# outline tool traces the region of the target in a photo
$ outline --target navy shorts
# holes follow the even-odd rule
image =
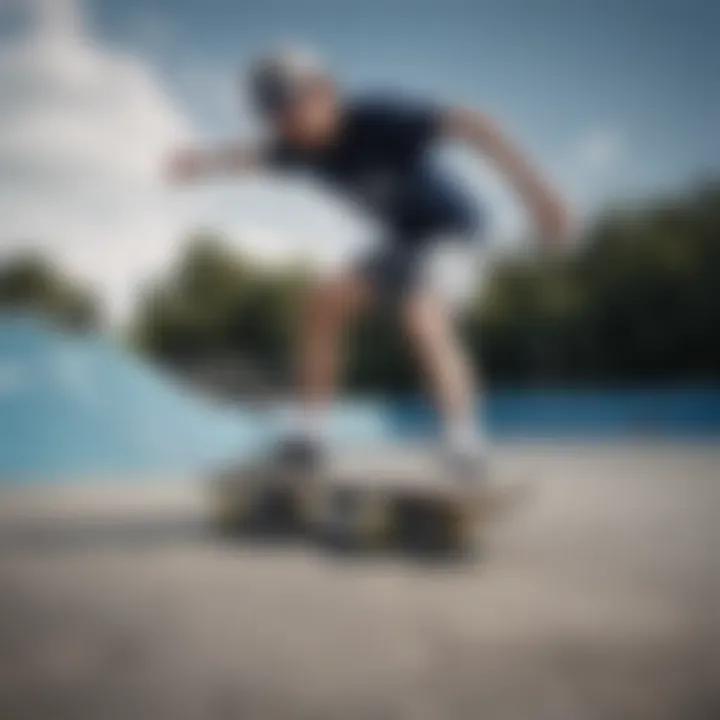
[[[465,253],[468,258],[464,269],[472,273],[472,264],[469,260],[481,246],[477,235],[469,233],[436,234],[413,242],[401,240],[390,240],[359,259],[353,266],[355,272],[369,284],[376,299],[383,303],[396,304],[417,290],[433,284],[432,276],[434,259],[441,256],[445,249],[452,247]],[[453,284],[454,280],[450,271],[449,284]]]

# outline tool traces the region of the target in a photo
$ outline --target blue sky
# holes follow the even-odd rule
[[[0,0],[0,256],[30,245],[49,252],[109,295],[113,307],[129,308],[140,280],[163,269],[177,251],[177,241],[193,228],[219,228],[242,250],[269,260],[316,259],[320,265],[346,259],[368,228],[339,200],[308,187],[287,186],[266,180],[245,180],[178,192],[165,185],[162,169],[170,151],[186,143],[215,142],[246,130],[249,116],[237,91],[238,68],[258,50],[286,42],[307,45],[323,56],[350,90],[398,88],[431,99],[483,107],[503,121],[560,186],[577,215],[590,219],[601,207],[687,187],[710,174],[720,175],[720,42],[720,1],[711,0],[329,0]],[[525,219],[522,209],[499,177],[472,157],[454,155],[450,159],[495,221],[499,244],[521,237]]]
[[[599,156],[604,144],[619,172],[586,179],[591,200],[682,184],[720,167],[720,42],[720,4],[714,0],[370,0],[355,2],[339,0],[266,0],[262,2],[167,0],[111,0],[96,4],[94,15],[103,34],[152,54],[172,79],[172,67],[194,61],[228,73],[256,49],[288,39],[309,44],[332,62],[342,79],[351,87],[386,85],[404,87],[429,96],[486,107],[509,123],[546,164],[572,174],[566,166],[574,144],[596,141]],[[183,96],[182,81],[175,90],[208,132],[231,132],[234,119],[223,105],[210,97],[204,107],[201,94]],[[589,147],[587,162],[604,164]]]

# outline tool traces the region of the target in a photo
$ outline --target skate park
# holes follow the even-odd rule
[[[0,720],[711,720],[720,717],[720,160],[717,135],[720,4],[705,0],[609,0],[592,3],[409,0],[225,2],[219,0],[0,0]],[[309,487],[281,483],[281,522],[249,523],[250,492],[277,485],[254,472],[299,440],[325,462]],[[520,486],[522,501],[490,523],[467,497]],[[405,478],[418,514],[396,512],[396,481]],[[434,496],[418,496],[418,480],[430,474]],[[444,502],[442,533],[426,516],[437,517],[438,497]]]
[[[513,424],[519,396],[498,400],[496,464],[506,473],[526,478],[535,491],[532,502],[491,533],[481,555],[470,562],[434,562],[390,555],[335,555],[299,539],[232,540],[215,534],[202,468],[269,441],[273,413],[217,409],[101,338],[74,339],[23,318],[3,326],[3,435],[33,428],[32,448],[65,472],[50,473],[17,446],[0,454],[5,464],[0,503],[2,672],[0,706],[6,716],[137,717],[477,717],[478,708],[495,717],[699,717],[717,701],[718,497],[717,401],[704,394],[653,402],[653,412],[606,410],[594,435],[578,420],[549,426],[548,400],[529,399]],[[364,403],[337,424],[354,440],[343,447],[343,462],[371,471],[387,462],[421,463],[432,431],[417,410],[409,423],[407,407],[380,417],[377,404]],[[140,413],[118,407],[108,428],[98,424],[118,397]],[[42,400],[49,425],[43,426],[33,414]],[[78,452],[88,436],[94,442],[93,452]]]

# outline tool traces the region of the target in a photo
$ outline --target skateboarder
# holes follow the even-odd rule
[[[483,214],[462,188],[433,164],[429,149],[446,140],[461,141],[471,150],[490,159],[518,193],[533,218],[541,236],[551,243],[565,235],[568,224],[564,206],[546,180],[494,122],[475,110],[407,100],[392,94],[350,98],[341,93],[329,70],[303,52],[283,51],[258,58],[248,73],[249,90],[257,111],[269,129],[270,139],[263,148],[237,144],[212,150],[187,149],[178,153],[171,162],[171,177],[177,181],[190,181],[213,175],[227,175],[265,169],[307,172],[357,201],[383,228],[381,248],[335,277],[318,283],[309,299],[298,350],[297,381],[299,412],[278,455],[295,467],[316,467],[323,457],[325,410],[334,393],[344,323],[371,298],[393,307],[417,354],[440,415],[448,459],[458,478],[479,477],[487,447],[482,426],[478,427],[475,414],[476,393],[471,366],[455,332],[450,307],[425,283],[425,259],[450,238],[465,238],[468,245],[480,242],[485,228]]]

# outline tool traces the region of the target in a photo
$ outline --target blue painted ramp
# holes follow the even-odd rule
[[[285,425],[283,415],[292,410],[286,405],[263,411],[225,409],[200,399],[143,362],[99,336],[75,336],[59,332],[35,319],[0,316],[0,482],[31,481],[155,475],[192,475],[265,451]],[[493,435],[513,438],[540,437],[614,440],[638,437],[716,440],[720,437],[720,387],[705,388],[492,392],[483,410]],[[384,445],[397,442],[426,440],[437,435],[437,419],[426,404],[413,400],[343,400],[334,407],[328,438],[336,445]]]
[[[0,478],[48,481],[65,477],[134,475],[181,472],[191,473],[257,450],[269,437],[269,418],[260,413],[229,411],[200,400],[126,352],[98,336],[74,336],[57,331],[37,320],[22,317],[0,318]]]

